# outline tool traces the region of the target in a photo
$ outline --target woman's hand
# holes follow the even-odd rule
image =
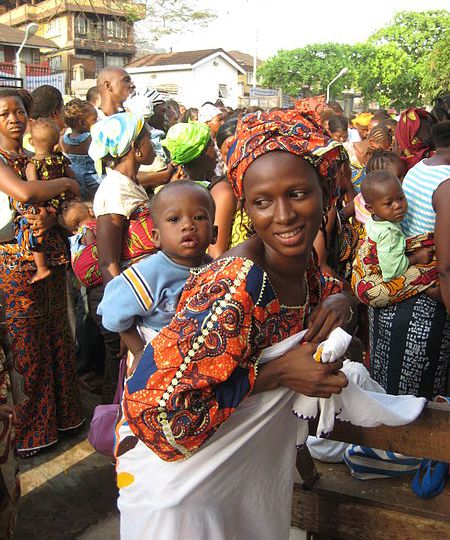
[[[334,394],[339,394],[348,383],[346,376],[340,370],[342,363],[341,361],[323,364],[315,361],[313,355],[317,348],[316,344],[310,343],[305,343],[288,352],[284,357],[286,371],[281,380],[283,386],[290,388],[301,394],[313,397],[322,397],[327,398]]]
[[[24,216],[27,220],[33,232],[36,237],[41,237],[56,224],[57,220],[56,215],[56,210],[51,207],[48,208],[40,207],[37,214],[25,213]]]
[[[344,374],[338,370],[343,366],[341,361],[323,364],[316,362],[312,356],[318,345],[311,343],[305,343],[293,349],[278,359],[274,360],[260,368],[253,392],[256,393],[281,387],[286,387],[307,396],[328,398],[333,394],[339,394],[348,382]]]
[[[353,312],[350,300],[348,296],[342,293],[338,293],[329,296],[314,309],[308,319],[308,331],[304,337],[304,341],[319,343],[327,339],[332,330],[338,327],[346,328],[352,318]]]

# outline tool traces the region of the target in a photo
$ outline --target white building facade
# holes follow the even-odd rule
[[[126,68],[137,88],[151,87],[163,92],[187,107],[200,107],[206,100],[214,103],[217,99],[221,99],[225,105],[235,108],[239,106],[239,98],[243,96],[243,85],[238,80],[240,75],[245,73],[242,67],[222,49],[203,51],[189,51],[181,53],[156,54],[141,58],[129,64]]]

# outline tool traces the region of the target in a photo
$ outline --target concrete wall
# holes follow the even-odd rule
[[[148,71],[144,68],[126,68],[137,87],[147,87],[158,88],[171,85],[176,86],[178,90],[178,94],[168,93],[175,99],[187,107],[199,107],[206,101],[215,101],[219,96],[219,85],[227,85],[227,97],[223,98],[224,104],[233,107],[238,107],[239,98],[242,94],[242,85],[238,84],[238,71],[222,58],[218,57],[192,69],[175,70],[171,71]]]
[[[145,68],[126,68],[130,74],[135,84],[138,89],[144,87],[157,88],[163,86],[171,86],[176,87],[177,92],[170,92],[170,95],[180,103],[187,104],[186,99],[190,99],[189,92],[185,93],[193,84],[193,73],[191,69],[173,71],[151,72],[145,70]],[[191,105],[185,105],[188,107]]]
[[[238,71],[223,58],[219,56],[212,60],[198,66],[194,71],[194,85],[191,89],[192,100],[197,99],[196,107],[207,101],[215,102],[219,97],[219,85],[226,85],[227,89],[226,96],[222,100],[226,106],[237,107],[240,90],[238,83]]]

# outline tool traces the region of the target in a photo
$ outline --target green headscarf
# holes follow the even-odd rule
[[[172,161],[180,166],[188,163],[199,157],[208,145],[211,139],[211,134],[210,129],[206,124],[194,122],[188,123],[178,123],[171,127],[168,132],[166,137],[162,143],[170,152]]]

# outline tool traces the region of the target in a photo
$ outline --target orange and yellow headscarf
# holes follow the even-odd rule
[[[240,200],[243,196],[243,181],[245,173],[252,162],[263,154],[274,151],[285,151],[302,157],[309,162],[326,181],[330,198],[334,196],[336,189],[336,174],[339,164],[348,157],[342,145],[325,135],[319,118],[316,113],[311,112],[307,113],[296,110],[278,110],[267,113],[260,112],[244,116],[238,123],[235,137],[228,154],[228,173],[235,196]]]

